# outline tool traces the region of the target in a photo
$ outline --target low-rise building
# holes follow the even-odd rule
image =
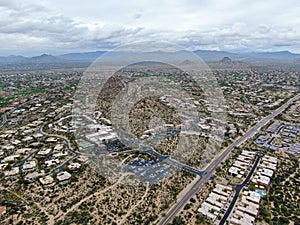
[[[268,186],[270,182],[270,178],[266,176],[262,176],[262,175],[257,179],[257,183],[265,186]]]
[[[46,149],[44,150],[40,150],[37,154],[37,156],[41,156],[40,157],[49,155],[51,151],[51,149]]]
[[[24,154],[28,152],[32,151],[32,148],[22,148],[18,149],[15,153],[16,154]]]
[[[13,177],[19,174],[19,167],[13,167],[11,170],[7,171],[4,172],[4,176],[7,177]]]
[[[36,167],[36,162],[34,161],[28,161],[24,163],[22,167],[22,172],[26,172],[34,170]]]
[[[272,172],[274,171],[266,168],[263,168],[261,172],[261,175],[265,176],[272,177],[274,172]]]
[[[59,162],[59,159],[53,159],[45,161],[45,164],[47,167],[51,167],[50,166],[59,164],[60,160]]]
[[[5,157],[3,161],[6,163],[13,162],[14,162],[21,156],[18,154],[14,155],[13,155]]]
[[[47,176],[39,178],[40,183],[44,186],[53,186],[54,184],[54,180],[52,176],[48,175]]]
[[[259,204],[261,199],[261,195],[260,197],[259,193],[252,191],[248,191],[250,192],[245,191],[244,194],[245,195],[247,200],[251,202],[253,202],[257,204]]]
[[[59,182],[63,182],[67,181],[71,178],[71,174],[65,171],[61,171],[63,172],[58,173],[56,177]]]
[[[30,182],[31,182],[44,175],[44,171],[39,172],[41,173],[34,171],[36,172],[29,173],[25,176],[25,180],[26,180]]]
[[[233,166],[229,168],[228,173],[233,176],[237,176],[240,172],[242,170],[236,167]]]
[[[68,165],[68,169],[72,171],[75,170],[79,169],[81,166],[81,164],[79,163],[71,163]]]
[[[64,157],[68,155],[68,152],[58,152],[60,153],[53,154],[52,158],[53,157],[54,158],[59,158]]]

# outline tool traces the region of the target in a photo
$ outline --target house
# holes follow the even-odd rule
[[[238,210],[237,210],[235,214],[232,218],[229,219],[230,223],[230,224],[237,225],[250,225],[254,224],[255,218],[255,217],[249,215]]]
[[[25,180],[29,181],[30,182],[34,181],[35,179],[44,175],[44,171],[41,171],[41,173],[35,171],[35,172],[30,173],[25,176]]]
[[[34,161],[28,161],[24,163],[22,167],[22,172],[26,172],[34,170],[36,167],[36,162]]]
[[[230,166],[228,173],[233,176],[237,176],[239,174],[240,170],[239,168],[232,166],[231,168]]]
[[[262,176],[262,174],[259,178],[258,180],[257,178],[257,183],[265,186],[268,186],[270,182],[270,178],[266,176]]]
[[[68,169],[72,171],[75,170],[79,169],[81,166],[81,164],[79,163],[71,163],[68,165]]]
[[[21,148],[19,149],[14,153],[19,154],[26,154],[24,153],[29,152],[33,149],[31,148]]]
[[[58,152],[60,153],[53,154],[53,158],[59,158],[64,157],[68,155],[68,152]]]
[[[51,151],[51,149],[47,149],[43,150],[40,150],[37,154],[37,156],[41,156],[39,157],[43,156],[47,156]]]
[[[52,176],[48,175],[39,179],[40,183],[44,186],[49,186],[47,187],[52,186],[54,185],[54,178],[53,180]]]
[[[54,148],[54,150],[61,151],[59,150],[63,149],[63,145],[61,144],[57,144]]]
[[[57,139],[52,137],[49,138],[48,139],[47,137],[46,142],[55,142],[53,143],[57,142]]]
[[[45,165],[48,167],[52,166],[53,165],[59,164],[60,160],[59,162],[59,159],[51,159],[53,160],[49,160],[45,161]]]
[[[7,171],[4,172],[4,176],[7,177],[13,177],[18,174],[19,174],[19,167],[13,167],[11,170]]]
[[[83,156],[82,155],[78,157],[78,161],[79,161],[85,164],[86,163],[87,163],[89,159],[87,158],[89,157]]]
[[[258,204],[259,204],[259,203],[261,199],[261,197],[259,193],[252,191],[248,191],[250,192],[244,192],[244,195],[246,195],[246,199],[251,202]]]
[[[20,156],[21,155],[17,154],[15,155],[8,156],[4,158],[4,162],[15,162],[17,158],[18,159]]]
[[[251,158],[249,159],[253,159],[256,153],[252,151],[243,150],[241,154],[241,155]]]
[[[261,167],[273,170],[276,170],[277,165],[275,164],[264,161],[263,161],[261,165]]]
[[[27,136],[21,140],[24,142],[28,142],[33,141],[33,137],[29,136]]]
[[[6,206],[0,206],[0,216],[4,215],[6,212]]]
[[[2,148],[9,151],[9,150],[13,150],[15,147],[13,145],[7,144],[8,145],[3,145]]]
[[[37,133],[36,133],[32,135],[34,136],[32,137],[36,138],[43,137],[43,134]]]
[[[56,177],[59,182],[61,183],[67,181],[71,178],[71,174],[65,171],[61,171],[63,172],[58,173]]]
[[[265,155],[262,160],[263,162],[274,163],[272,164],[277,164],[278,160],[277,158],[271,156]]]
[[[218,212],[222,209],[220,208],[212,205],[207,202],[204,202],[198,210],[198,212],[202,213],[204,215],[210,219],[214,221],[217,217],[218,216],[211,212]]]
[[[12,139],[11,144],[16,145],[18,145],[22,142],[18,140],[13,140]]]
[[[261,175],[269,177],[272,177],[273,175],[273,170],[267,169],[268,168],[263,168],[261,174]]]

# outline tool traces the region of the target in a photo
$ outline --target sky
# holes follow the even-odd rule
[[[56,55],[65,53],[104,50],[110,50],[122,45],[140,41],[167,41],[191,50],[219,50],[235,52],[274,51],[288,51],[300,53],[300,0],[294,0],[184,0],[111,0],[107,1],[99,0],[87,0],[83,1],[75,0],[0,0],[0,55],[20,55],[31,56],[45,53]]]

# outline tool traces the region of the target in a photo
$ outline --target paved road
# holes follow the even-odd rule
[[[237,146],[238,146],[244,142],[250,137],[251,137],[255,134],[264,126],[271,120],[282,112],[295,100],[300,98],[300,94],[298,94],[292,98],[284,104],[275,110],[269,115],[265,117],[255,125],[248,130],[244,135],[236,140],[230,145],[214,160],[211,163],[206,169],[203,176],[196,179],[199,179],[191,187],[186,193],[168,212],[162,219],[159,223],[159,225],[165,225],[171,222],[175,216],[179,213],[188,202],[209,180],[213,176],[214,171],[223,160],[225,160],[229,153]]]
[[[0,123],[0,127],[1,129],[4,125],[5,123],[6,125],[7,119],[7,115],[11,113],[16,110],[16,109],[21,107],[26,104],[28,104],[28,102],[25,102],[19,105],[17,106],[19,107],[13,108],[3,114],[2,118],[2,122]]]
[[[236,201],[238,198],[241,191],[245,185],[247,185],[257,166],[261,158],[261,156],[257,156],[256,160],[252,168],[246,178],[243,182],[244,183],[240,184],[235,187],[235,193],[233,198],[226,212],[220,222],[219,225],[224,225],[228,217],[231,213],[231,212],[235,205]]]
[[[165,161],[166,162],[170,165],[172,165],[176,167],[191,173],[193,173],[199,176],[202,176],[204,172],[189,166],[185,164],[179,162],[169,157],[167,157]]]
[[[2,121],[0,125],[0,128],[2,128],[2,127],[7,121],[7,115],[6,114],[8,113],[4,113],[2,117]]]
[[[72,157],[65,161],[55,168],[50,171],[51,174],[58,173],[62,171],[64,166],[66,165],[71,161],[77,157],[76,155]]]
[[[160,163],[162,161],[168,163],[170,165],[177,167],[179,169],[181,169],[191,173],[195,174],[199,176],[202,176],[204,172],[197,169],[187,165],[179,162],[173,159],[168,156],[164,156],[158,153],[150,146],[144,151],[144,152],[155,157],[159,159]]]
[[[43,129],[43,125],[38,128],[38,133],[39,133],[46,136],[54,137],[62,139],[65,144],[67,149],[73,154],[77,156],[81,153],[77,152],[72,148],[70,143],[68,139],[63,136],[55,134],[49,134],[44,132]]]
[[[23,166],[27,160],[28,160],[37,152],[35,151],[33,152],[27,156],[22,160],[20,161],[22,162],[17,163],[19,162],[14,163],[13,166],[14,167],[19,166]]]
[[[63,136],[55,134],[49,134],[44,132],[43,129],[43,125],[39,127],[38,132],[38,133],[42,134],[46,136],[56,137],[62,139],[66,146],[66,147],[70,153],[74,154],[74,156],[65,161],[50,172],[51,174],[56,173],[62,171],[63,167],[69,163],[72,160],[80,155],[80,153],[75,151],[71,146],[71,145],[68,139]]]

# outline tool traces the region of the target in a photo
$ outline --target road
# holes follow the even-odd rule
[[[63,136],[55,134],[49,134],[44,132],[43,129],[43,125],[39,127],[38,132],[38,133],[42,134],[46,136],[55,137],[59,138],[63,140],[66,146],[67,150],[73,154],[74,154],[74,156],[65,161],[57,167],[50,172],[51,174],[56,173],[62,171],[63,167],[69,163],[72,160],[80,155],[80,153],[75,151],[71,146],[71,145],[68,139]]]
[[[185,164],[184,164],[172,159],[173,158],[167,157],[165,161],[166,162],[170,165],[171,165],[186,171],[197,175],[200,176],[202,176],[204,172],[189,166]]]
[[[168,156],[164,156],[158,153],[151,147],[152,146],[146,148],[148,149],[142,152],[144,152],[155,157],[159,159],[160,163],[162,161],[168,163],[170,165],[177,167],[179,169],[181,169],[199,176],[202,176],[203,173],[204,172],[197,169],[187,165],[179,162],[173,159]]]
[[[2,121],[0,125],[0,128],[2,128],[2,127],[7,121],[7,113],[4,113],[2,117]]]
[[[285,110],[293,101],[300,98],[300,94],[298,94],[292,98],[284,104],[275,110],[269,115],[265,117],[255,125],[248,130],[245,134],[236,140],[223,151],[216,159],[211,162],[204,172],[202,177],[197,178],[197,180],[186,193],[167,213],[162,219],[159,223],[159,225],[165,225],[171,222],[173,219],[183,208],[196,193],[206,184],[213,175],[215,170],[223,160],[225,160],[229,153],[237,146],[238,146],[244,142],[250,137],[251,137],[255,134],[264,126],[270,121]]]
[[[224,225],[227,219],[231,213],[231,212],[235,205],[236,201],[238,198],[241,191],[245,185],[247,185],[257,166],[258,165],[261,158],[261,156],[257,156],[257,157],[255,162],[243,183],[236,186],[235,189],[235,193],[233,198],[226,212],[220,222],[219,225]]]
[[[0,124],[0,128],[1,128],[6,124],[7,120],[7,115],[11,113],[16,110],[16,109],[21,107],[26,104],[31,103],[29,102],[25,102],[19,105],[18,106],[18,107],[10,109],[10,110],[5,112],[2,116],[2,122]]]
[[[54,137],[62,139],[66,146],[66,147],[68,150],[69,151],[73,154],[77,156],[80,154],[80,153],[76,151],[72,148],[70,143],[68,139],[65,137],[61,135],[55,134],[49,134],[43,131],[43,125],[38,128],[38,133],[39,133],[46,136]]]

